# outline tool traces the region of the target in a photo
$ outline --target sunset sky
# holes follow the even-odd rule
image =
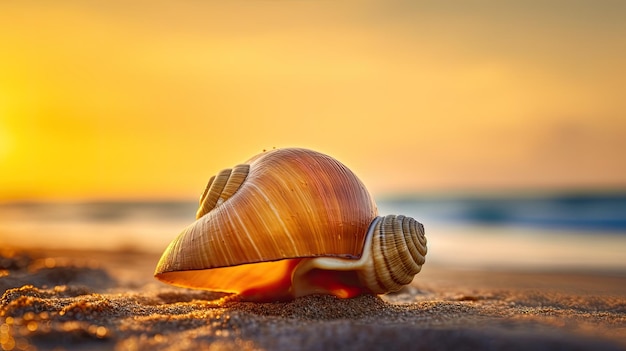
[[[358,175],[375,196],[423,192],[492,191],[523,189],[625,189],[626,179],[626,1],[460,1],[454,2],[399,0],[329,1],[125,1],[4,1],[0,3],[0,200],[149,199],[196,199],[209,177],[224,168],[229,168],[268,148],[297,146],[315,149],[339,159]]]

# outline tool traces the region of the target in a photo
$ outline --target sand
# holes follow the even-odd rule
[[[426,264],[412,284],[398,293],[382,296],[365,296],[344,300],[329,296],[308,296],[291,302],[273,303],[238,302],[229,295],[167,286],[153,279],[151,273],[159,256],[135,252],[97,252],[3,249],[0,253],[0,345],[2,350],[183,350],[191,349],[228,350],[398,350],[413,349],[440,350],[626,350],[626,275],[622,272],[533,272],[485,270],[463,270]]]

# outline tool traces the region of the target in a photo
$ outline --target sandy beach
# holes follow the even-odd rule
[[[197,349],[222,350],[386,350],[405,349],[452,350],[626,350],[626,276],[621,272],[536,272],[485,270],[462,270],[427,264],[411,285],[397,293],[383,296],[365,296],[344,300],[328,296],[310,296],[290,302],[274,303],[238,302],[229,295],[167,286],[153,279],[151,273],[159,256],[129,250],[124,252],[3,249],[0,258],[0,345],[3,350],[174,350]]]
[[[208,350],[321,351],[346,350],[626,350],[626,88],[626,1],[529,1],[455,2],[396,0],[336,1],[62,1],[0,1],[0,351],[51,350]],[[218,277],[179,271],[281,260],[302,260],[298,270],[284,275],[269,263],[262,272],[225,268]],[[422,271],[398,292],[341,299],[326,295],[303,296],[291,301],[255,303],[253,299],[299,296],[324,288],[347,297],[353,292],[391,290],[373,285],[406,284],[419,266]],[[380,258],[373,275],[324,272],[356,267],[356,263],[325,259],[329,257],[352,259]],[[249,294],[248,300],[223,292],[179,288],[163,281],[186,286],[211,286]],[[427,251],[410,243],[423,229],[408,217],[424,225]],[[285,289],[293,276],[308,284]],[[411,259],[395,257],[396,252],[411,253]],[[166,257],[153,278],[163,252]]]

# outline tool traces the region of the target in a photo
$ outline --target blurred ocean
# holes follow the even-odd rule
[[[430,218],[450,222],[475,224],[495,226],[544,228],[562,230],[570,230],[577,231],[588,230],[626,234],[626,193],[621,194],[601,194],[579,194],[534,195],[511,197],[472,197],[460,198],[442,197],[420,198],[411,197],[391,199],[384,201],[383,206],[401,210],[414,211]]]
[[[402,214],[414,217],[425,225],[429,249],[427,259],[429,263],[469,269],[507,269],[516,268],[523,269],[608,271],[626,273],[626,194],[579,194],[466,197],[437,196],[429,197],[402,197],[377,199],[380,214]],[[41,248],[76,249],[133,250],[160,253],[182,229],[194,221],[196,202],[109,202],[53,203],[22,202],[0,204],[0,245]]]

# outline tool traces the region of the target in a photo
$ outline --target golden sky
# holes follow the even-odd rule
[[[268,148],[295,146],[311,148],[332,155],[353,169],[375,195],[436,191],[565,188],[624,188],[626,183],[626,1],[497,1],[419,2],[410,0],[316,1],[251,0],[241,1],[119,1],[4,1],[0,3],[0,199],[71,199],[196,198],[211,175],[233,166]]]

